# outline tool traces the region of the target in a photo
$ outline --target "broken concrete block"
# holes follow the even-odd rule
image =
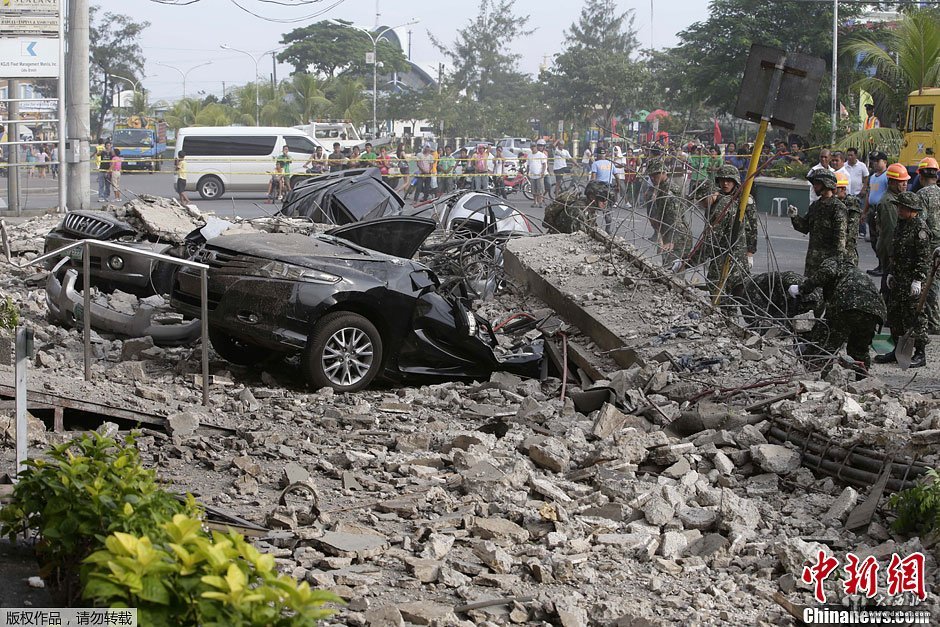
[[[166,427],[169,434],[175,437],[185,437],[192,436],[200,424],[200,417],[197,413],[190,411],[182,411],[167,417],[166,422]]]
[[[250,475],[257,476],[261,474],[261,466],[250,457],[248,456],[242,456],[232,459],[232,466]]]
[[[377,608],[371,608],[365,612],[364,616],[366,627],[404,627],[405,623],[401,613],[398,608],[392,605],[387,605]]]
[[[667,559],[675,559],[681,557],[687,547],[688,543],[686,536],[679,532],[673,531],[668,531],[662,535],[660,549],[660,555]]]
[[[713,527],[717,520],[718,515],[715,511],[702,508],[692,507],[679,509],[678,516],[683,525],[686,529],[707,530]]]
[[[604,439],[613,435],[621,430],[627,422],[627,416],[613,405],[606,402],[598,412],[596,419],[592,428],[592,434],[599,439]]]
[[[442,565],[440,561],[429,559],[409,559],[408,564],[412,573],[417,580],[423,583],[433,583],[438,580],[441,570]]]
[[[512,556],[493,542],[488,541],[476,546],[473,551],[476,556],[493,571],[497,573],[506,574],[510,572],[515,561]]]
[[[386,538],[380,535],[328,532],[315,540],[320,549],[331,555],[363,559],[384,553],[390,546]]]
[[[659,495],[655,495],[643,506],[642,511],[647,521],[652,525],[660,526],[664,525],[673,519],[675,511],[674,507]]]
[[[858,499],[858,493],[853,487],[846,487],[839,496],[835,499],[827,512],[822,517],[822,522],[837,521],[843,521],[850,511],[857,505]]]
[[[409,453],[413,452],[426,451],[429,449],[431,439],[429,434],[424,432],[418,432],[399,436],[396,441],[396,450],[400,452]]]
[[[467,585],[471,583],[472,579],[452,568],[446,567],[442,567],[437,582],[451,588],[459,588]]]
[[[555,608],[561,627],[589,627],[587,611],[575,605],[571,605],[563,601],[555,604]]]
[[[302,466],[295,462],[290,462],[283,468],[280,480],[280,487],[284,488],[295,483],[310,483],[311,477],[309,472]]]
[[[567,470],[570,459],[570,454],[566,446],[560,441],[554,438],[549,437],[537,444],[533,445],[528,448],[528,454],[534,463],[540,467],[556,472],[563,472]]]
[[[771,472],[780,475],[786,475],[800,469],[801,457],[799,452],[781,445],[769,444],[758,444],[750,447],[751,456],[754,462],[767,472]]]
[[[692,470],[689,462],[685,457],[681,457],[678,461],[664,470],[662,475],[677,480],[682,478]]]
[[[122,353],[121,355],[122,361],[134,361],[139,359],[142,352],[154,347],[153,339],[150,335],[138,338],[129,338],[124,340],[122,347]]]
[[[444,558],[450,551],[453,546],[455,540],[454,536],[450,535],[436,533],[432,533],[427,539],[425,543],[424,549],[421,554],[422,557],[439,560]]]
[[[513,542],[518,543],[526,542],[529,538],[529,532],[512,521],[500,518],[475,518],[471,527],[471,533],[476,536],[486,540],[502,540],[507,539]]]
[[[731,475],[734,469],[734,463],[723,453],[719,451],[713,455],[712,460],[714,466],[721,474],[726,476]]]
[[[252,392],[251,389],[246,387],[239,393],[238,397],[246,410],[252,412],[256,411],[260,408],[260,404]]]
[[[397,606],[400,613],[405,621],[418,625],[450,625],[457,624],[458,620],[451,606],[427,601],[415,601],[409,603],[401,604]]]

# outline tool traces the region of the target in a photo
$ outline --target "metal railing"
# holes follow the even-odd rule
[[[182,259],[148,251],[139,250],[105,241],[89,239],[79,240],[33,259],[24,264],[14,263],[11,257],[5,222],[0,219],[0,232],[4,254],[8,263],[18,268],[25,268],[49,259],[57,258],[75,248],[82,247],[83,305],[82,319],[83,325],[84,355],[84,379],[91,382],[91,285],[90,251],[94,248],[115,251],[200,270],[200,291],[203,405],[208,405],[209,395],[208,313],[207,264]]]

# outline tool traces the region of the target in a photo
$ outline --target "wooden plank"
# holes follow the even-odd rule
[[[27,397],[30,404],[39,404],[49,407],[57,407],[99,414],[110,417],[162,427],[165,426],[165,418],[126,408],[116,407],[90,401],[75,399],[36,390],[28,390]],[[13,398],[15,394],[14,387],[0,383],[0,397]]]

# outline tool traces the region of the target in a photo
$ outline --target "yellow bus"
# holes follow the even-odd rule
[[[908,105],[905,125],[903,129],[904,134],[899,159],[901,163],[910,169],[916,169],[920,161],[928,156],[937,157],[940,150],[940,88],[931,88],[912,92],[908,99]]]

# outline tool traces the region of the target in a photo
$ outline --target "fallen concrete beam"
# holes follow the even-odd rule
[[[165,424],[165,418],[127,408],[115,407],[91,401],[75,399],[36,390],[28,390],[27,397],[27,407],[60,408],[81,411],[133,422],[157,426],[163,428]],[[13,398],[15,394],[15,387],[0,382],[0,398]]]

